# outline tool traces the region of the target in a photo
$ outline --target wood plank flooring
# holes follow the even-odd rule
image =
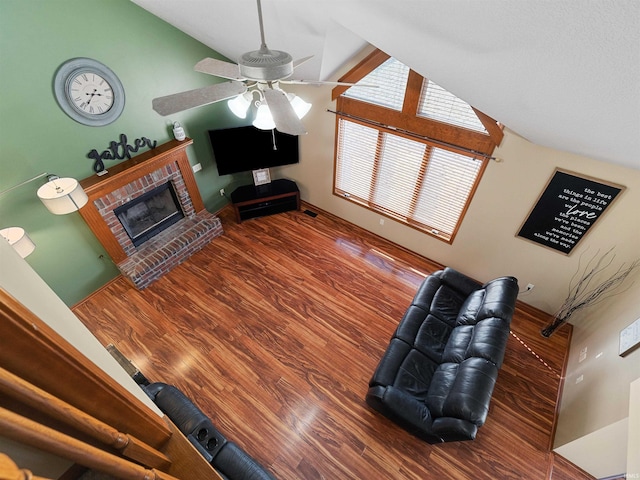
[[[144,291],[137,291],[119,278],[74,308],[75,313],[105,346],[111,342],[151,380],[177,385],[209,416],[219,429],[281,479],[509,479],[590,478],[566,461],[555,461],[550,449],[555,409],[571,332],[565,327],[546,340],[538,332],[548,319],[522,304],[516,312],[504,365],[500,372],[487,421],[474,441],[432,446],[414,438],[365,405],[366,386],[393,332],[423,277],[441,266],[322,212],[314,218],[301,212],[290,212],[236,224],[230,208],[219,213],[226,233]]]

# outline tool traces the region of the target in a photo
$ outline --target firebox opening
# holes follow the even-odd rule
[[[184,217],[181,207],[171,182],[167,182],[121,206],[113,211],[136,247],[158,234]]]

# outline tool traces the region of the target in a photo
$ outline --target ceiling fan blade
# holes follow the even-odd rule
[[[212,75],[232,80],[242,81],[247,80],[240,76],[239,66],[236,64],[212,58],[206,58],[198,62],[194,67],[195,71]]]
[[[266,89],[263,93],[277,129],[278,131],[292,135],[303,135],[307,133],[306,129],[296,114],[287,97],[285,92],[280,90]]]
[[[243,93],[247,90],[246,84],[240,82],[230,81],[216,84],[201,88],[157,98],[153,99],[152,104],[153,109],[162,116],[165,116],[182,111],[228,99]]]
[[[293,63],[293,67],[294,69],[310,60],[311,59],[313,58],[313,55],[310,56],[295,60]]]
[[[368,84],[362,84],[339,82],[325,81],[303,80],[288,79],[286,80],[280,80],[279,83],[288,84],[311,85],[320,85],[343,86],[347,86],[351,87],[354,86],[359,87],[378,88],[378,85]]]

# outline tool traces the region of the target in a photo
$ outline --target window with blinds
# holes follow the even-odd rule
[[[470,105],[444,89],[430,80],[425,80],[423,83],[417,114],[422,117],[428,118],[453,125],[471,129],[483,133],[487,133],[486,129],[480,121]]]
[[[409,72],[409,68],[405,65],[393,58],[389,59],[357,83],[361,85],[375,85],[375,88],[363,87],[351,88],[343,94],[347,97],[355,99],[400,111],[403,106]]]
[[[483,165],[482,161],[392,133],[345,119],[340,117],[338,129],[335,193],[367,207],[444,239],[451,240]]]
[[[346,75],[340,81],[379,85],[379,88],[351,88],[337,93],[337,128],[334,194],[451,243],[457,232],[491,154],[496,145],[485,127],[485,120],[480,119],[472,107],[433,82],[420,76],[398,61],[379,51],[366,60],[367,68],[354,67],[355,80]],[[372,60],[376,54],[380,60]]]

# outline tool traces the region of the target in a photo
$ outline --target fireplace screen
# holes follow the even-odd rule
[[[114,210],[115,215],[119,219],[134,245],[137,247],[184,217],[174,190],[170,182],[168,182],[121,206]]]

